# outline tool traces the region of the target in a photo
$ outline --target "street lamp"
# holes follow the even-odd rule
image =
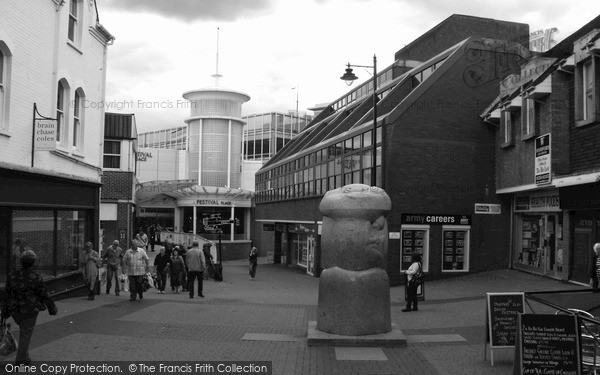
[[[372,147],[373,151],[372,160],[372,185],[377,186],[376,156],[377,152],[377,59],[375,54],[373,57],[373,65],[371,66],[355,65],[347,64],[346,72],[339,78],[345,81],[349,87],[358,77],[353,73],[352,67],[373,68],[373,94],[372,98],[373,114],[373,124]],[[383,156],[383,135],[382,133],[382,158]],[[382,162],[382,176],[383,174],[383,160]],[[381,187],[383,188],[383,177],[382,179]]]

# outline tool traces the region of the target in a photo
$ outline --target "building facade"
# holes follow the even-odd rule
[[[18,253],[29,247],[38,255],[37,269],[47,279],[51,291],[58,293],[80,282],[79,263],[80,252],[85,242],[90,240],[97,248],[99,236],[99,216],[104,112],[96,104],[104,101],[107,51],[114,38],[100,23],[95,1],[72,0],[67,2],[50,0],[38,1],[0,2],[0,289],[4,286],[7,274],[18,265]]]
[[[495,195],[494,168],[494,131],[482,127],[479,115],[496,95],[500,79],[518,70],[520,62],[528,57],[527,45],[529,28],[523,24],[458,15],[453,15],[397,52],[394,64],[381,70],[377,76],[377,137],[373,132],[373,86],[371,79],[326,106],[304,130],[271,159],[257,174],[254,238],[261,251],[273,252],[273,260],[317,276],[320,272],[320,237],[322,221],[319,204],[326,191],[357,183],[382,187],[392,199],[392,210],[387,218],[389,231],[387,269],[392,285],[403,283],[401,272],[409,267],[411,254],[422,254],[424,271],[433,279],[507,267],[509,239],[504,236],[509,227],[508,207]]]
[[[189,233],[201,236],[210,241],[219,241],[223,244],[222,259],[238,259],[247,255],[251,241],[250,231],[252,191],[243,189],[242,172],[242,131],[244,123],[241,117],[242,104],[251,99],[248,95],[232,90],[216,87],[185,92],[182,96],[189,101],[191,111],[184,128],[177,128],[142,134],[143,144],[154,148],[140,148],[138,154],[137,215],[140,225],[145,227],[155,224],[177,233]],[[229,223],[214,226],[216,220]]]
[[[136,215],[135,188],[137,181],[135,174],[137,162],[137,134],[135,116],[131,114],[106,113],[104,127],[103,162],[100,220],[100,249],[102,250],[111,245],[114,240],[119,240],[122,246],[128,246],[129,240],[135,237],[136,231],[135,221]]]
[[[511,265],[515,268],[555,278],[588,284],[589,280],[593,244],[600,241],[600,162],[596,151],[600,133],[600,18],[599,16],[552,48],[526,61],[518,74],[507,77],[499,86],[499,96],[482,115],[487,125],[496,130],[496,191],[511,211]]]

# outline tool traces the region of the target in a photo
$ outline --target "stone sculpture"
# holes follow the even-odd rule
[[[385,216],[391,209],[391,200],[383,189],[360,184],[352,184],[326,193],[320,204],[320,211],[324,215],[321,242],[323,271],[320,276],[317,326],[318,330],[335,334],[351,336],[377,334],[391,331],[390,298],[389,279],[386,271],[388,227]]]

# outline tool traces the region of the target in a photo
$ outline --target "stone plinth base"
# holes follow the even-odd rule
[[[385,347],[406,346],[407,342],[407,338],[393,322],[391,332],[377,334],[357,336],[347,336],[328,333],[318,330],[316,321],[309,321],[308,328],[308,346],[327,346],[350,347]]]

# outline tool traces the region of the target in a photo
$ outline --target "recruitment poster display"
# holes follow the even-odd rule
[[[423,253],[426,230],[412,230],[402,229],[402,250],[401,269],[404,270],[408,269],[412,263],[412,254],[418,254],[423,258]]]
[[[487,350],[487,344],[489,341],[490,349],[491,365],[494,365],[493,349],[506,348],[511,348],[515,346],[517,331],[517,318],[519,314],[524,313],[524,308],[525,304],[523,292],[508,292],[506,293],[487,293],[486,320],[486,347],[484,353],[484,359],[485,361]]]
[[[534,314],[520,314],[518,318],[518,336],[515,351],[514,374],[546,374],[577,375],[581,374],[580,347],[577,319],[576,315]]]

